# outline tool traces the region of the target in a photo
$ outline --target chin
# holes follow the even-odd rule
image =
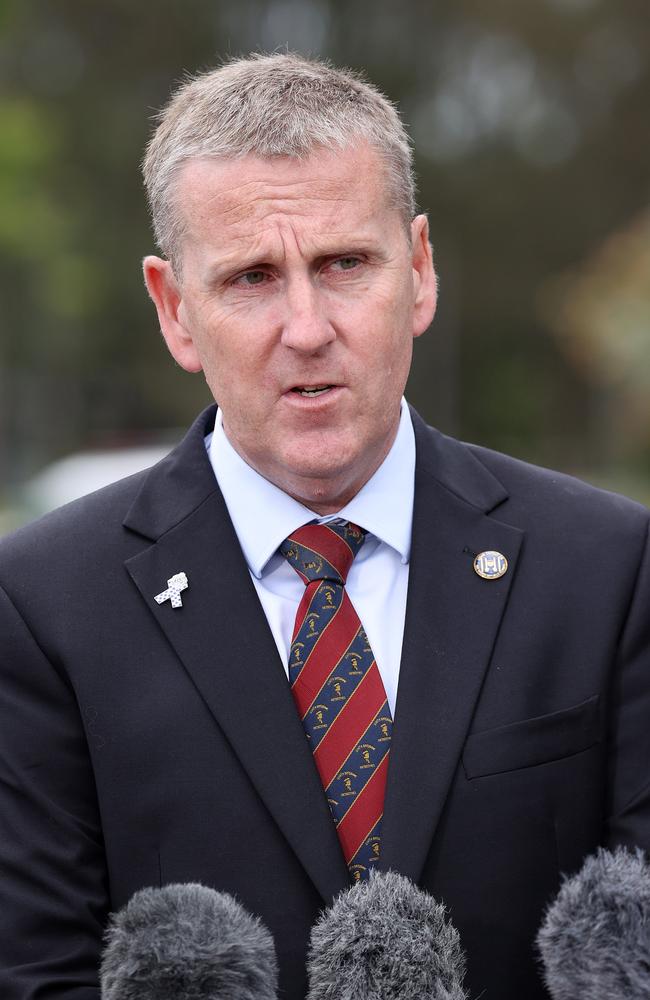
[[[336,482],[347,479],[359,465],[361,456],[356,448],[354,451],[346,449],[344,443],[330,444],[326,447],[310,445],[306,448],[285,456],[285,460],[282,464],[285,471],[291,478],[323,483]]]
[[[373,470],[365,471],[359,467],[359,457],[347,463],[342,463],[340,453],[335,461],[314,463],[296,463],[291,466],[284,466],[282,481],[274,480],[279,487],[310,508],[323,507],[322,513],[334,512],[349,502],[371,475]]]

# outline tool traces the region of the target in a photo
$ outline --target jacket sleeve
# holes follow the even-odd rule
[[[606,845],[612,848],[620,844],[630,847],[641,846],[650,860],[650,539],[647,535],[626,621],[619,640],[617,661],[612,683],[611,702],[612,707],[608,751],[608,813],[606,827]]]
[[[102,934],[108,911],[106,864],[93,774],[78,705],[65,675],[45,655],[5,592],[0,589],[0,998],[10,1000],[99,1000],[98,967]]]

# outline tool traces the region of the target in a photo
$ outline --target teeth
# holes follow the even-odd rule
[[[310,389],[302,388],[297,387],[294,391],[299,393],[301,395],[310,397],[317,396],[329,390],[330,386],[326,385],[327,386],[318,387]]]

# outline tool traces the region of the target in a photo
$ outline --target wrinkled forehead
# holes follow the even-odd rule
[[[281,219],[292,220],[306,230],[311,227],[333,231],[370,225],[397,210],[390,195],[386,166],[375,150],[365,144],[339,150],[318,149],[303,158],[284,156],[262,157],[251,154],[235,159],[199,158],[186,162],[179,172],[176,183],[176,206],[183,219],[186,237],[199,239],[220,233],[234,237],[255,231]]]

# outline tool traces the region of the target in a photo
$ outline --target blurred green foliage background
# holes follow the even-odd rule
[[[210,398],[200,376],[185,375],[167,357],[141,280],[140,259],[153,248],[138,168],[154,112],[185,72],[209,67],[227,56],[286,47],[361,69],[397,102],[415,140],[421,207],[429,213],[441,291],[440,311],[429,334],[418,342],[408,396],[429,421],[456,435],[579,475],[650,501],[650,13],[647,0],[355,0],[346,4],[335,0],[156,0],[0,0],[0,507],[17,485],[54,458],[79,450],[142,441],[163,429],[183,427]]]

